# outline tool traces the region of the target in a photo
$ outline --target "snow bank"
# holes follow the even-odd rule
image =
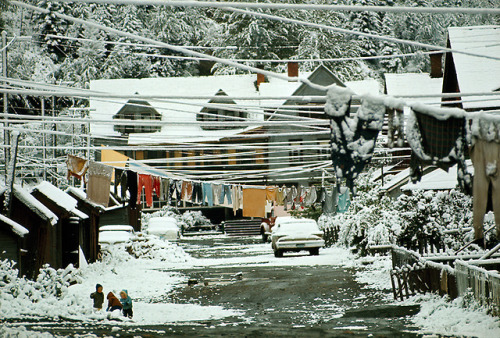
[[[421,311],[413,318],[413,322],[420,327],[422,333],[430,333],[448,336],[472,336],[481,338],[500,337],[500,318],[489,316],[484,308],[471,306],[470,301],[465,298],[460,297],[452,301],[435,295],[428,294],[414,297],[407,301],[409,303],[415,302],[421,304]]]
[[[59,318],[82,321],[95,321],[116,323],[117,318],[121,320],[123,325],[151,325],[182,321],[218,319],[242,314],[237,311],[227,310],[217,306],[207,307],[196,305],[169,304],[164,302],[167,295],[175,285],[185,282],[187,277],[167,269],[192,264],[192,258],[176,245],[171,243],[162,241],[154,236],[149,236],[129,246],[123,245],[110,246],[102,261],[91,264],[81,269],[76,269],[70,266],[66,269],[57,271],[48,267],[43,268],[36,282],[18,277],[18,272],[10,261],[0,261],[0,319],[29,318]],[[96,283],[103,284],[105,295],[110,291],[118,295],[120,290],[127,289],[134,302],[134,320],[130,321],[118,314],[112,314],[104,311],[94,312],[89,293],[94,292]],[[22,337],[22,329],[18,329],[20,334]]]

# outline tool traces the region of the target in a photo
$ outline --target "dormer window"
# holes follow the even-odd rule
[[[228,95],[221,89],[216,94],[216,96],[221,96],[221,98],[211,99],[208,104],[219,105],[227,105],[229,109],[224,109],[224,107],[218,107],[208,106],[203,108],[197,115],[197,121],[204,122],[225,122],[225,124],[220,124],[202,125],[201,128],[205,130],[237,129],[242,128],[242,126],[232,125],[228,122],[242,120],[239,118],[247,118],[247,113],[238,108],[236,104],[233,100],[223,97]]]
[[[147,101],[130,99],[120,110],[117,114],[112,117],[115,119],[138,120],[161,120],[162,115],[156,111]],[[122,134],[141,133],[151,133],[156,132],[161,130],[161,126],[155,125],[133,125],[115,125],[114,130]]]

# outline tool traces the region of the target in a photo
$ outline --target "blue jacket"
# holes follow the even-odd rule
[[[127,298],[121,298],[120,296],[120,301],[123,307],[123,311],[124,310],[132,309],[132,300],[128,295],[128,291],[126,290],[122,290],[127,296]]]

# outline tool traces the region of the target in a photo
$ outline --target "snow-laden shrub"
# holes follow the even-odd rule
[[[129,254],[135,258],[140,259],[147,259],[174,262],[186,262],[190,256],[186,254],[184,250],[178,246],[169,242],[160,239],[156,236],[152,235],[153,236],[144,236],[144,240],[139,241],[135,241],[129,244],[127,244],[126,249]]]
[[[18,276],[18,270],[14,268],[14,263],[4,259],[0,264],[0,314],[5,317],[24,315],[48,317],[58,317],[61,313],[68,314],[68,310],[61,309],[75,305],[75,300],[68,296],[68,287],[72,284],[81,280],[80,272],[71,265],[64,269],[55,270],[47,265],[40,269],[40,273],[35,281]],[[75,313],[81,310],[75,308]]]
[[[425,244],[452,250],[457,250],[471,238],[473,233],[464,229],[471,226],[472,220],[472,198],[456,190],[446,191],[418,191],[410,195],[402,195],[395,200],[381,194],[379,185],[370,181],[369,175],[362,175],[357,182],[357,195],[352,198],[350,207],[346,213],[328,217],[323,215],[318,221],[319,227],[333,229],[338,235],[338,243],[347,246],[354,246],[364,255],[368,245],[397,244],[412,249],[418,249],[420,245]],[[485,222],[485,229],[492,222],[488,218]],[[446,230],[457,230],[451,234]]]
[[[182,214],[172,207],[168,206],[164,206],[161,210],[151,213],[142,213],[142,218],[143,229],[146,230],[150,219],[156,217],[172,217],[176,219],[179,227],[182,229],[186,230],[193,227],[202,226],[208,226],[212,225],[209,219],[202,214],[201,211],[187,211]]]
[[[181,215],[181,219],[184,224],[185,224],[185,228],[183,229],[188,229],[193,227],[202,226],[208,226],[212,225],[209,219],[204,216],[201,212],[202,211],[186,211],[185,213]]]

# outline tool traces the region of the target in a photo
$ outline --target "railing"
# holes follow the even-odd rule
[[[459,260],[455,261],[455,266],[458,292],[460,296],[463,296],[470,292],[471,292],[476,301],[490,309],[493,315],[500,315],[500,274],[495,271],[488,270],[476,265],[481,265],[488,266],[488,268],[499,269],[500,265],[500,260],[496,259],[492,259],[488,261],[474,261],[466,262]]]

